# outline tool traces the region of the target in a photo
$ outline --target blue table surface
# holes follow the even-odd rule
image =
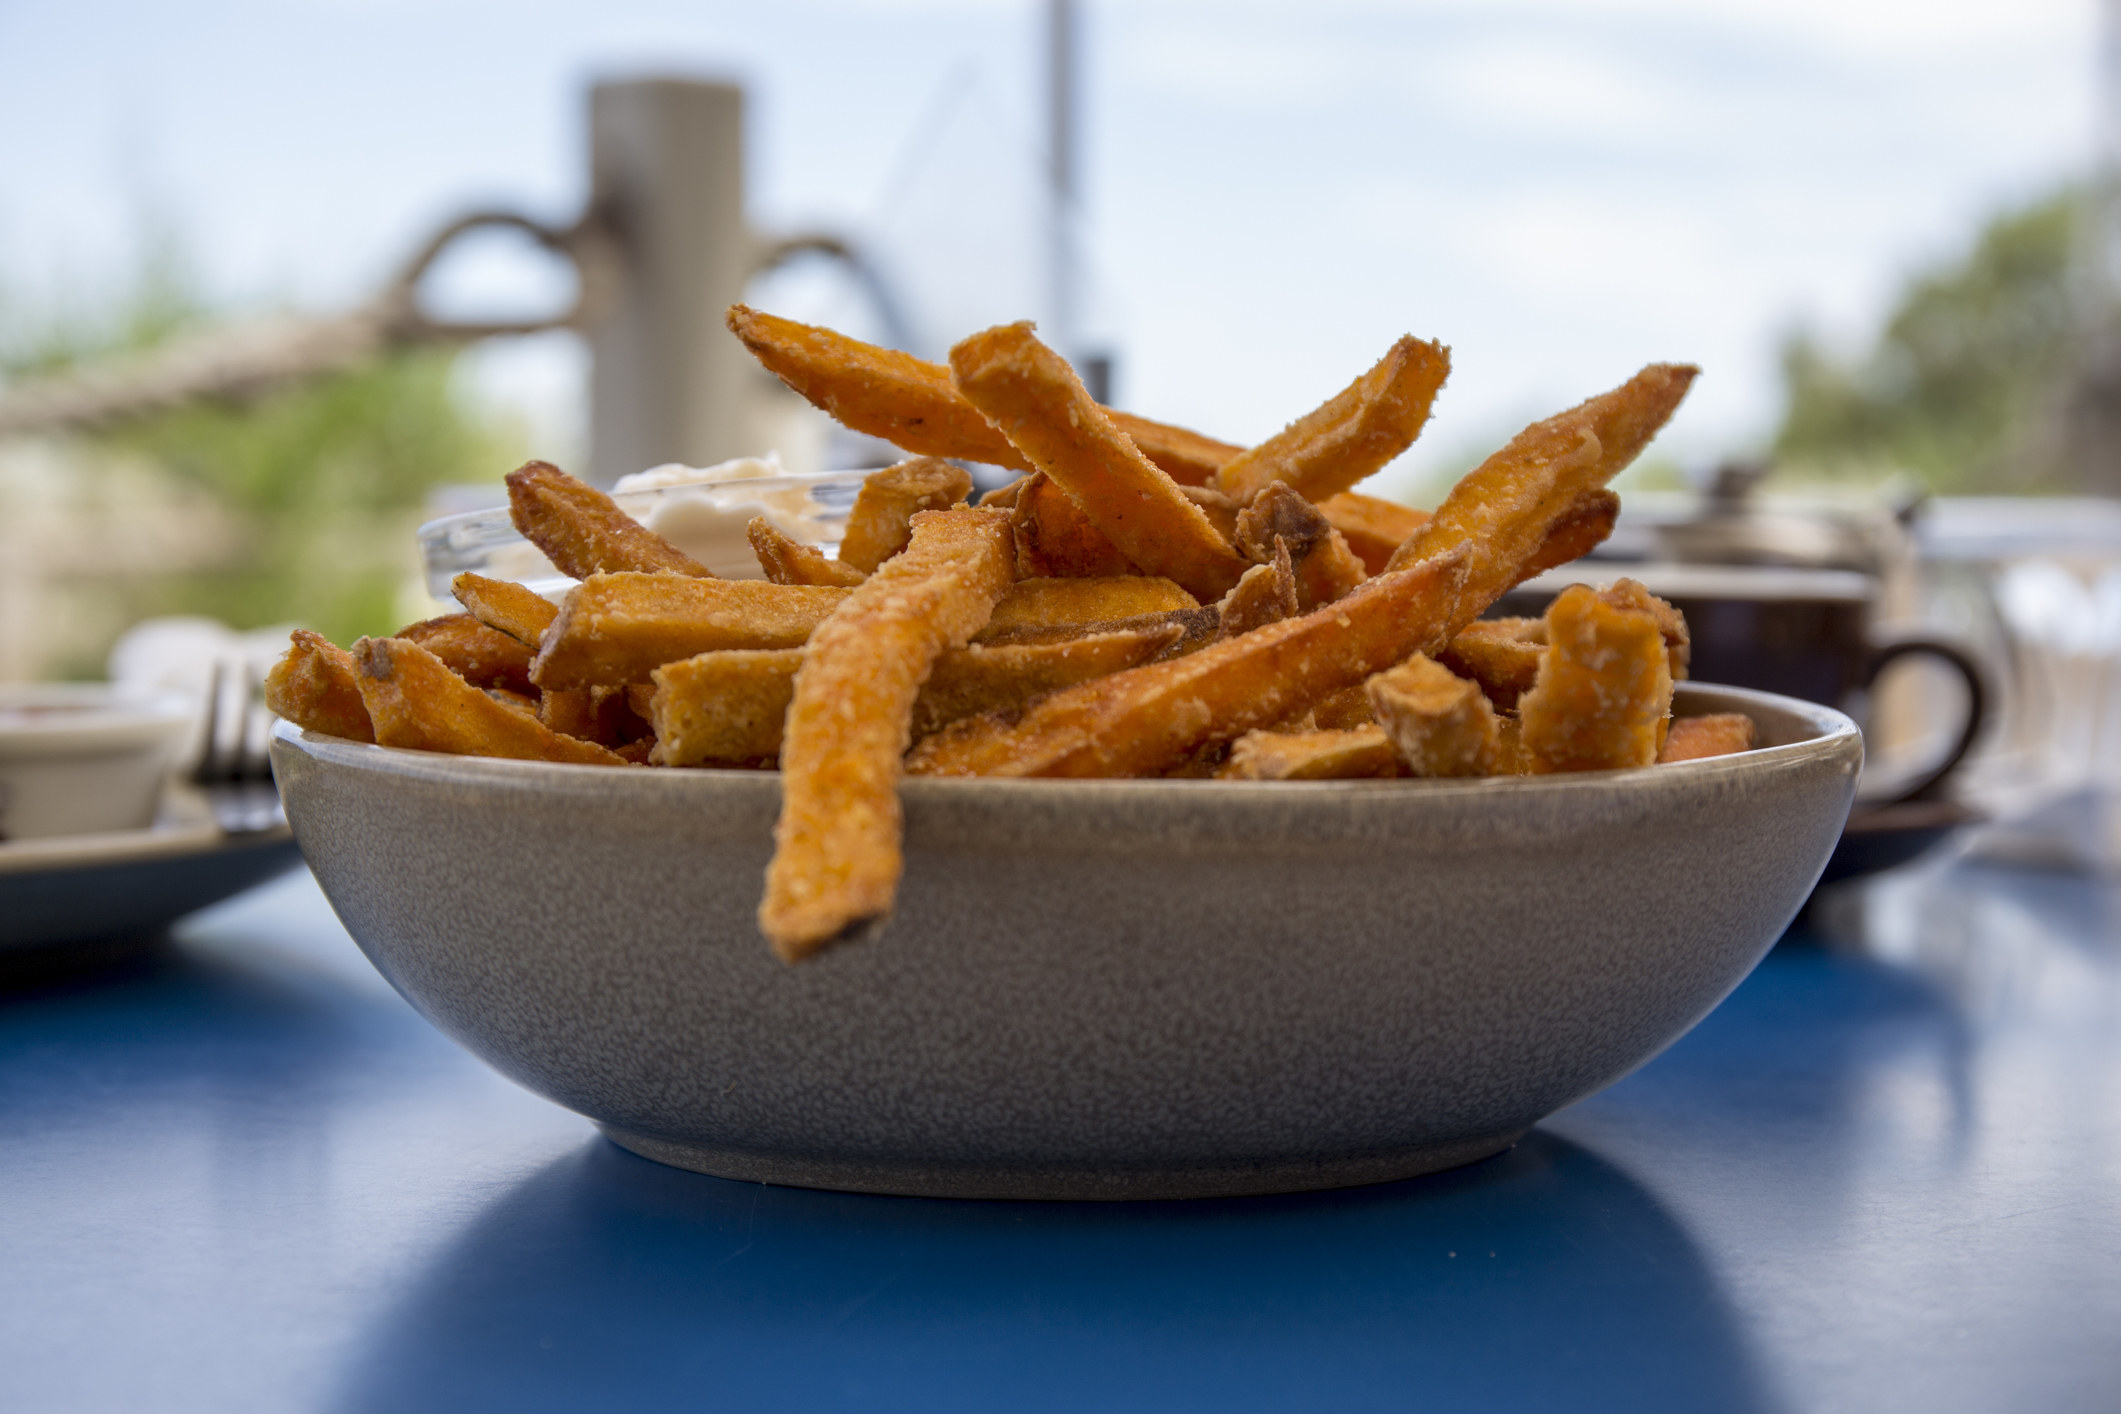
[[[1957,866],[1887,878],[1839,911],[1861,924],[1853,944],[1794,934],[1696,1031],[1631,1078],[1551,1119],[1508,1155],[1448,1174],[1367,1189],[1259,1200],[1105,1206],[944,1202],[778,1189],[671,1171],[617,1150],[580,1119],[502,1081],[429,1027],[371,971],[303,872],[187,922],[164,952],[72,975],[14,975],[0,991],[0,1409],[532,1411],[660,1404],[737,1409],[1284,1409],[2121,1410],[2121,891],[2077,879]]]

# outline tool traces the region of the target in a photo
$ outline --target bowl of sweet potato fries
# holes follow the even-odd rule
[[[1862,753],[1854,725],[1828,708],[1688,681],[1685,620],[1631,580],[1566,592],[1536,621],[1481,617],[1510,586],[1595,547],[1619,509],[1608,485],[1670,417],[1696,371],[1663,364],[1511,438],[1427,516],[1353,490],[1415,440],[1449,367],[1444,347],[1406,337],[1338,396],[1251,449],[1101,407],[1027,323],[975,333],[937,365],[737,306],[730,328],[783,381],[847,424],[913,454],[862,483],[835,555],[755,521],[759,580],[715,576],[587,485],[542,462],[508,477],[514,524],[574,584],[556,603],[519,584],[466,573],[452,586],[465,611],[343,648],[301,631],[268,682],[276,769],[298,839],[353,936],[415,1006],[509,1076],[590,1117],[635,1152],[718,1175],[818,1186],[958,1196],[1132,1198],[1270,1192],[1399,1178],[1481,1158],[1669,1045],[1743,978],[1804,901],[1846,818]],[[976,502],[966,461],[1021,473]]]

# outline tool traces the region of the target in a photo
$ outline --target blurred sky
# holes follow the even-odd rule
[[[1087,1],[1083,239],[1094,291],[1091,327],[1119,347],[1121,402],[1237,441],[1255,440],[1331,393],[1408,330],[1452,345],[1455,369],[1425,443],[1395,473],[1409,481],[1659,358],[1697,360],[1708,373],[1663,445],[1698,462],[1758,441],[1778,415],[1775,344],[1799,320],[1849,338],[1867,329],[1909,269],[1961,250],[1982,216],[2080,170],[2092,149],[2095,13],[2092,0],[1531,0],[1527,3]],[[0,0],[0,285],[33,300],[84,299],[128,269],[144,209],[174,218],[215,293],[243,302],[327,305],[364,291],[432,224],[464,204],[502,201],[563,218],[583,192],[582,88],[594,76],[648,71],[737,76],[749,85],[751,215],[761,228],[826,226],[868,236],[911,293],[925,339],[944,342],[976,323],[1040,312],[1034,173],[1041,153],[1041,7],[1026,0],[784,0],[780,3],[493,3],[483,0],[196,0],[182,5],[84,0]],[[550,338],[487,351],[474,375],[484,394],[526,406],[553,443],[577,435],[579,353]],[[865,322],[855,294],[793,277],[769,292],[792,312]],[[508,283],[499,258],[454,273],[464,292]]]

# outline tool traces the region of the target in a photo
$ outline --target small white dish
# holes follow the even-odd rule
[[[147,828],[152,823],[174,752],[193,724],[194,710],[181,694],[99,683],[0,685],[0,843]]]

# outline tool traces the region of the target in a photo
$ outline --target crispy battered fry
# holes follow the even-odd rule
[[[1546,625],[1541,619],[1508,618],[1478,621],[1465,627],[1437,656],[1442,665],[1459,676],[1476,682],[1496,710],[1511,711],[1535,682],[1546,641]]]
[[[1311,780],[1389,778],[1402,773],[1391,741],[1379,726],[1367,725],[1348,730],[1321,730],[1287,733],[1254,730],[1235,741],[1226,762],[1217,774],[1224,779],[1271,780]]]
[[[1420,778],[1495,775],[1500,764],[1499,720],[1478,686],[1418,653],[1405,662],[1368,680],[1365,689],[1378,722],[1410,774]]]
[[[361,695],[353,656],[311,630],[296,629],[287,652],[266,675],[263,698],[269,710],[305,730],[361,742],[374,742],[374,732]]]
[[[1650,593],[1642,583],[1630,578],[1621,578],[1600,592],[1600,597],[1618,607],[1633,609],[1647,613],[1656,621],[1666,647],[1670,673],[1675,681],[1686,680],[1690,663],[1690,631],[1683,615],[1670,603]]]
[[[1328,730],[1345,730],[1376,722],[1376,718],[1363,684],[1356,684],[1322,700],[1308,713],[1309,729]]]
[[[1528,428],[1457,483],[1435,515],[1395,552],[1392,564],[1406,564],[1461,545],[1468,546],[1472,564],[1450,627],[1453,632],[1469,623],[1523,575],[1558,522],[1583,498],[1626,467],[1675,409],[1698,371],[1690,366],[1658,364],[1647,367],[1627,384]]]
[[[1022,456],[952,385],[947,367],[856,340],[832,330],[769,315],[740,304],[727,311],[728,327],[760,362],[796,392],[849,428],[888,441],[912,454],[974,461],[1026,471],[1031,469]],[[1239,450],[1185,429],[1106,410],[1147,457],[1180,482],[1198,482]]]
[[[360,692],[380,745],[437,752],[585,764],[624,764],[615,754],[598,745],[553,732],[527,713],[498,701],[462,679],[434,654],[409,640],[361,638],[352,650]]]
[[[1345,596],[1368,577],[1367,569],[1326,517],[1297,491],[1285,483],[1274,482],[1261,492],[1237,517],[1234,542],[1247,556],[1265,563],[1277,542],[1286,546],[1293,565],[1300,609],[1305,612]]]
[[[763,515],[750,521],[747,526],[747,537],[769,582],[784,585],[853,587],[866,577],[864,572],[842,561],[827,557],[816,547],[797,540],[781,531]]]
[[[466,681],[477,687],[497,687],[527,694],[532,688],[530,673],[533,649],[519,640],[483,624],[469,614],[451,614],[402,627],[396,637],[422,645]]]
[[[1317,503],[1317,508],[1340,533],[1371,575],[1383,572],[1397,548],[1429,519],[1429,513],[1358,492],[1343,492]]]
[[[1520,572],[1519,582],[1571,562],[1590,552],[1610,535],[1620,510],[1620,499],[1616,492],[1602,488],[1581,495],[1551,527],[1538,552]]]
[[[1022,481],[1011,512],[1017,547],[1017,572],[1023,580],[1046,577],[1104,577],[1139,574],[1133,563],[1092,523],[1073,499],[1041,471]]]
[[[979,641],[1025,641],[1030,630],[1067,629],[1067,636],[1077,636],[1103,625],[1200,607],[1191,594],[1167,579],[1137,575],[1088,578],[1039,578],[1020,580],[1008,589],[979,635]]]
[[[918,691],[943,650],[963,646],[984,621],[1013,578],[1014,544],[1007,517],[998,511],[964,508],[916,515],[911,545],[851,593],[811,637],[786,719],[782,759],[783,804],[759,915],[761,930],[783,960],[796,961],[837,939],[866,930],[889,916],[903,864],[898,784]]]
[[[1217,604],[1220,637],[1230,638],[1274,622],[1296,617],[1300,611],[1298,585],[1287,542],[1276,539],[1266,563],[1255,564]]]
[[[1342,601],[1167,662],[1151,664],[1058,692],[1032,707],[1014,726],[994,716],[969,719],[927,739],[913,752],[908,768],[924,775],[1117,776],[1152,774],[1182,762],[1201,748],[1293,716],[1417,651],[1439,645],[1448,631],[1446,617],[1460,598],[1465,553],[1456,551],[1371,580]]]
[[[971,645],[942,654],[918,699],[912,725],[914,737],[924,737],[956,721],[985,713],[1018,713],[1033,700],[1051,692],[1137,666],[1151,659],[1182,636],[1179,624],[1157,625],[1116,630],[1052,644]]]
[[[838,553],[841,562],[866,574],[906,547],[910,536],[910,517],[920,511],[945,509],[964,500],[972,489],[972,479],[965,469],[931,457],[918,457],[868,475],[850,512]]]
[[[1211,484],[1221,467],[1242,453],[1243,449],[1186,429],[1152,421],[1130,414],[1108,409],[1108,415],[1146,457],[1182,486],[1205,486]]]
[[[812,586],[780,586],[757,581],[693,579],[675,574],[594,574],[569,594],[531,667],[531,679],[546,689],[620,685],[645,680],[660,665],[714,649],[795,647],[806,641],[814,629],[854,590]]]
[[[1205,514],[1218,534],[1227,542],[1234,544],[1238,516],[1243,507],[1239,501],[1212,486],[1180,486],[1181,493]]]
[[[1659,759],[1672,697],[1672,681],[1664,638],[1653,614],[1623,605],[1580,584],[1562,591],[1546,613],[1549,643],[1534,687],[1519,702],[1522,744],[1530,771],[1541,773],[1647,766]]]
[[[1659,764],[1701,759],[1754,750],[1757,744],[1757,729],[1751,717],[1736,713],[1723,713],[1687,718],[1678,718],[1671,721],[1664,745],[1657,758]]]
[[[616,749],[652,732],[645,715],[636,712],[631,705],[629,694],[632,684],[624,687],[599,687],[555,690],[542,693],[534,708],[540,721],[554,731]]]
[[[1201,599],[1220,598],[1248,567],[1174,481],[1145,457],[1090,397],[1068,363],[1037,340],[1028,322],[991,328],[962,341],[951,350],[952,379],[960,392],[994,422],[1028,459],[1063,488],[1105,536],[1145,572],[1170,578]]]
[[[562,574],[581,580],[592,574],[627,571],[669,573],[712,578],[710,571],[631,518],[602,491],[542,461],[530,461],[506,477],[514,527],[545,554]]]
[[[1007,510],[1014,508],[1023,489],[1030,480],[1030,476],[1020,476],[1004,485],[983,493],[975,504],[981,508],[995,508]]]
[[[1284,481],[1314,503],[1346,491],[1410,447],[1426,423],[1435,397],[1449,372],[1449,352],[1443,345],[1402,336],[1377,364],[1327,403],[1289,425],[1284,431],[1227,462],[1217,473],[1216,486],[1244,502],[1276,481]]]
[[[523,584],[488,578],[467,571],[456,576],[452,583],[453,594],[470,614],[481,623],[534,649],[558,612],[557,606]]]

